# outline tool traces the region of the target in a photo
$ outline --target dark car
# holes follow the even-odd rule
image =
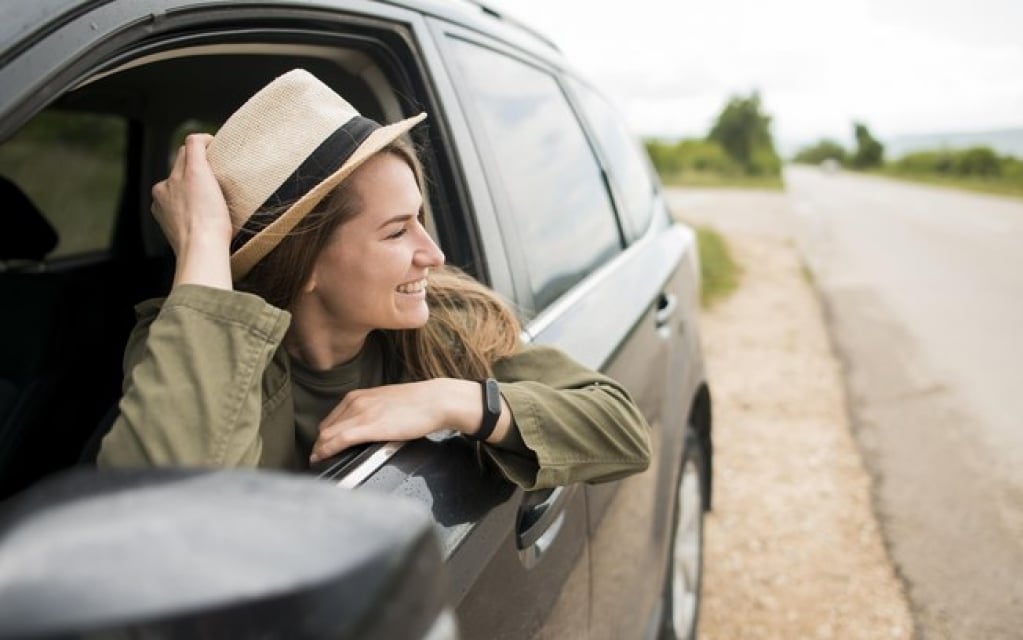
[[[701,569],[703,513],[710,505],[711,407],[698,336],[698,263],[694,232],[672,220],[646,156],[609,103],[543,37],[486,6],[464,2],[134,0],[7,0],[0,8],[0,269],[0,493],[15,504],[32,484],[72,467],[86,466],[116,407],[122,375],[120,359],[137,301],[167,293],[174,259],[150,212],[150,186],[167,175],[173,153],[187,132],[212,131],[255,90],[291,68],[306,68],[346,97],[365,115],[386,123],[425,110],[431,117],[411,133],[427,168],[434,234],[449,260],[493,287],[520,311],[526,341],[556,345],[576,359],[625,383],[652,427],[653,458],[649,470],[620,481],[525,493],[481,465],[471,442],[443,434],[408,443],[383,443],[343,453],[323,469],[319,481],[418,501],[429,510],[441,551],[447,602],[463,638],[595,637],[599,638],[690,637],[695,631]]]

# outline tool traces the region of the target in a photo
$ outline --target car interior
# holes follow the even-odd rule
[[[394,78],[396,65],[379,64],[380,56],[368,45],[354,41],[348,46],[300,45],[262,42],[195,46],[154,53],[91,76],[51,104],[10,138],[0,143],[0,198],[4,228],[0,235],[0,298],[5,302],[0,321],[0,499],[6,498],[55,470],[93,461],[102,435],[115,417],[122,376],[120,356],[134,321],[133,305],[147,298],[167,294],[173,273],[173,255],[149,212],[151,185],[165,177],[178,146],[189,131],[212,131],[249,96],[275,76],[303,66],[344,95],[363,115],[385,123],[413,113],[412,91],[395,90],[405,84]]]

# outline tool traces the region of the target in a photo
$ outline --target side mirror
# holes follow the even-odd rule
[[[0,637],[89,637],[113,635],[166,638],[453,638],[458,636],[446,599],[443,561],[430,517],[420,505],[392,496],[343,490],[313,478],[265,471],[200,470],[76,471],[43,482],[7,504],[0,520]]]

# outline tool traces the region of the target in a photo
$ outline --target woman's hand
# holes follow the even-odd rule
[[[177,261],[174,284],[190,283],[231,289],[229,246],[233,231],[225,199],[206,157],[206,147],[212,137],[206,134],[188,135],[178,152],[169,177],[155,185],[152,190],[153,202],[152,211],[175,253]]]
[[[482,392],[479,382],[442,378],[425,381],[355,390],[347,393],[341,403],[321,421],[319,434],[309,461],[315,463],[330,457],[351,446],[367,442],[402,441],[418,438],[441,429],[454,429],[466,434],[476,433],[482,421]],[[512,426],[511,413],[502,398],[502,415],[487,442],[499,442]]]

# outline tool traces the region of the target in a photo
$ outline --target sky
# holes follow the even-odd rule
[[[977,131],[1023,127],[1023,0],[594,0],[485,0],[544,33],[618,106],[638,135],[670,138],[704,136],[729,97],[759,91],[764,109],[772,118],[772,131],[779,148],[788,149],[826,137],[847,145],[852,139],[852,121],[864,122],[879,139],[902,135]]]

